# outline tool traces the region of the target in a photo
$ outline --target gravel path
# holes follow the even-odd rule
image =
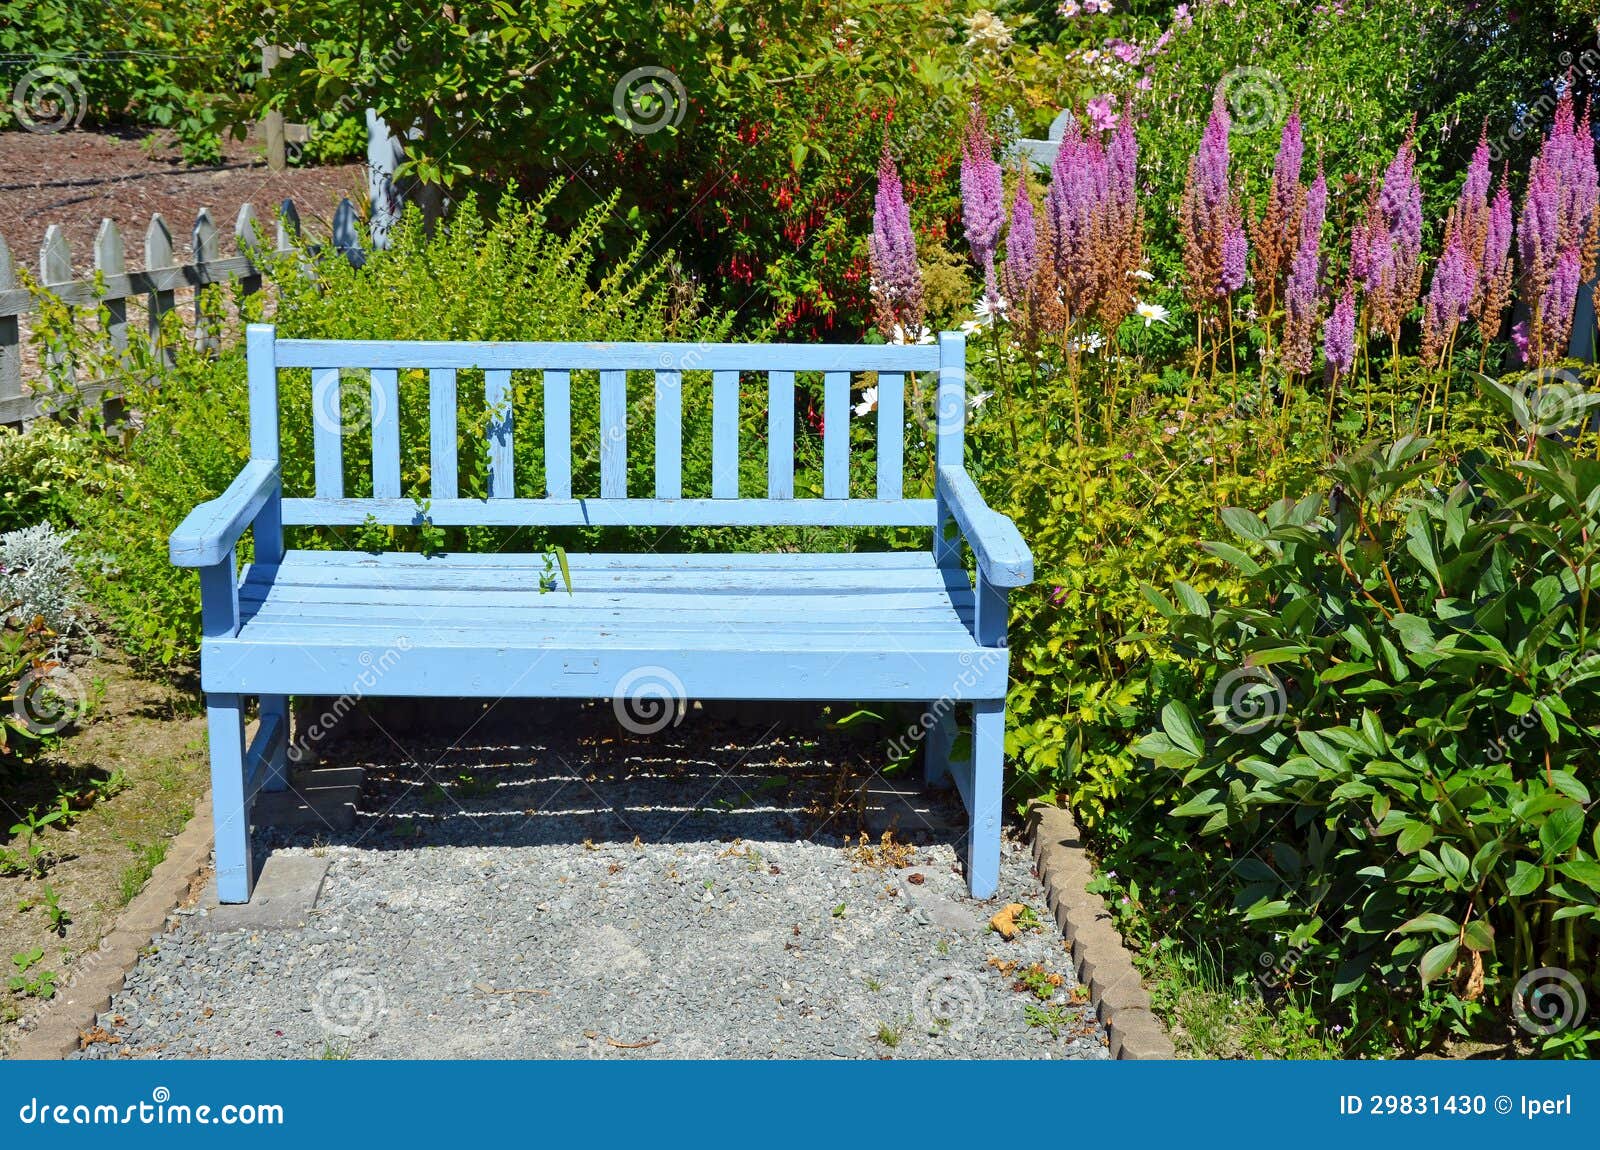
[[[784,734],[728,728],[702,716],[645,740],[625,735],[600,708],[582,706],[519,742],[463,747],[411,746],[383,736],[326,756],[369,768],[362,813],[353,832],[316,838],[273,831],[263,849],[326,854],[331,864],[318,906],[303,929],[217,932],[201,929],[203,910],[178,911],[99,1022],[110,1040],[89,1044],[82,1057],[568,1057],[649,1058],[823,1057],[1106,1058],[1105,1035],[1074,986],[1069,959],[1022,844],[1006,843],[999,898],[980,904],[967,897],[957,862],[958,837],[934,823],[884,842],[860,836],[857,794],[876,745],[825,733]],[[1006,942],[987,920],[1009,900],[1028,906],[1038,924]]]

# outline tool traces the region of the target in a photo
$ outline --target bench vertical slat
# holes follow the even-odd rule
[[[712,494],[714,498],[738,499],[739,494],[739,480],[740,464],[738,453],[739,406],[740,372],[720,369],[713,374],[713,463]]]
[[[544,449],[547,496],[554,499],[571,499],[571,451],[570,372],[563,370],[546,370],[543,374],[544,400]]]
[[[825,373],[823,426],[824,430],[824,497],[830,499],[847,499],[849,495],[849,449],[851,408],[850,395],[851,374],[845,370]]]
[[[456,371],[450,368],[430,369],[430,493],[432,499],[452,499],[457,497],[457,461],[458,457]]]
[[[682,387],[681,372],[675,369],[662,369],[655,372],[655,436],[656,498],[675,499],[682,497],[681,467],[682,463]]]
[[[250,324],[246,331],[248,396],[251,455],[253,459],[277,461],[280,457],[280,438],[277,371],[274,327],[263,324]],[[275,498],[264,504],[253,525],[255,555],[258,562],[275,563],[282,559],[284,548],[280,501]]]
[[[513,425],[511,371],[502,369],[485,370],[485,399],[489,438],[489,495],[493,498],[514,498]]]
[[[371,445],[373,469],[373,490],[375,498],[399,498],[401,493],[400,468],[400,432],[398,376],[397,369],[380,369],[371,370]]]
[[[627,498],[627,415],[626,372],[621,370],[603,370],[599,373],[600,379],[601,448],[601,498]]]
[[[792,499],[794,495],[794,387],[795,373],[791,371],[771,371],[769,376],[768,447],[768,497],[774,499]]]
[[[318,368],[313,370],[312,389],[315,494],[317,498],[338,499],[343,498],[342,404],[340,368]]]
[[[903,481],[904,411],[905,375],[898,373],[879,373],[877,388],[877,492],[879,499],[898,499],[902,497]]]
[[[966,394],[965,367],[965,335],[958,332],[944,332],[939,337],[940,362],[936,406],[936,467],[964,467],[963,437]],[[954,531],[953,519],[942,498],[937,498],[933,548],[936,563],[943,567],[954,567],[960,564],[961,541]]]

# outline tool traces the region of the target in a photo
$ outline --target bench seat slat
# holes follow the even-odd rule
[[[878,701],[927,701],[961,681],[965,700],[1002,699],[1006,688],[1008,659],[1004,649],[869,649],[845,636],[826,648],[801,649],[730,632],[723,644],[684,649],[669,632],[664,643],[649,646],[636,634],[605,646],[586,633],[563,639],[487,644],[481,632],[462,632],[453,639],[402,640],[408,632],[368,627],[333,636],[307,628],[268,640],[208,639],[202,642],[202,688],[208,692],[340,694],[354,681],[374,681],[365,694],[407,697],[605,698],[645,666],[676,680],[686,698],[820,700],[870,696]]]

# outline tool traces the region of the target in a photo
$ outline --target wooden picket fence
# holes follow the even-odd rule
[[[180,263],[171,230],[158,212],[145,230],[143,268],[129,269],[125,241],[113,220],[104,219],[93,243],[93,277],[74,279],[69,245],[59,225],[50,225],[39,252],[36,283],[68,304],[104,308],[106,337],[113,348],[127,350],[130,338],[144,339],[157,350],[162,317],[176,308],[179,292],[194,293],[195,339],[206,340],[199,288],[236,281],[246,295],[260,290],[269,265],[261,249],[271,236],[275,254],[292,249],[300,229],[300,216],[292,200],[284,200],[264,226],[253,205],[243,204],[232,227],[233,255],[221,254],[221,234],[208,209],[199,210],[188,237],[188,259]],[[34,296],[18,284],[15,264],[4,238],[0,236],[0,425],[25,424],[45,413],[41,397],[24,386],[22,317],[37,310]],[[346,198],[334,215],[333,246],[353,262],[364,257],[355,238],[355,209]],[[113,380],[77,381],[85,394],[92,395],[116,387]],[[145,321],[129,325],[129,301],[142,299]]]

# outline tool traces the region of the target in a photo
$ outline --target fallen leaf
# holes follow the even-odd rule
[[[1008,941],[1015,939],[1019,931],[1015,917],[1025,909],[1024,904],[1012,903],[1005,906],[990,919],[989,926],[1004,939]]]

